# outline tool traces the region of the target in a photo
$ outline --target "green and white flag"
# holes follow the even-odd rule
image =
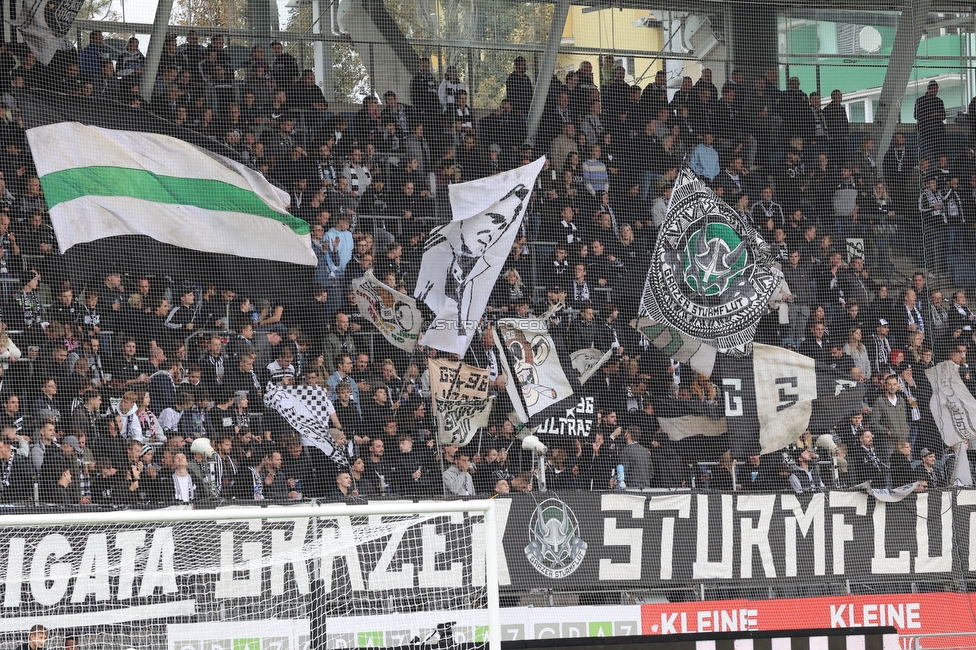
[[[28,129],[27,136],[61,250],[108,237],[141,235],[186,249],[312,266],[316,265],[308,224],[288,213],[289,196],[258,173],[242,164],[167,135],[100,128],[73,122],[61,122]]]

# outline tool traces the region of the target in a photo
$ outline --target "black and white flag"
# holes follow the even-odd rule
[[[808,428],[815,433],[824,432],[839,421],[860,410],[865,388],[834,369],[803,355],[774,346],[754,344],[752,354],[745,356],[718,354],[712,377],[721,392],[721,402],[716,413],[704,414],[688,408],[663,409],[658,422],[671,440],[679,440],[695,434],[717,436],[728,430],[733,457],[743,459],[780,450],[796,442]]]
[[[25,0],[16,21],[10,21],[13,26],[19,29],[32,52],[40,63],[48,66],[58,49],[71,48],[65,39],[85,0]]]
[[[264,400],[266,405],[278,413],[300,434],[303,444],[317,447],[332,461],[343,466],[348,465],[348,459],[334,443],[334,439],[330,433],[327,418],[327,411],[320,410],[317,417],[303,397],[308,397],[307,393],[302,392],[299,387],[292,387],[269,384],[266,389]]]
[[[376,279],[371,269],[367,270],[363,277],[354,280],[351,284],[360,313],[371,322],[382,335],[393,345],[411,354],[417,343],[422,324],[423,317],[414,298],[400,292]]]
[[[414,296],[428,305],[435,315],[434,321],[420,340],[420,344],[464,356],[474,336],[496,282],[510,253],[530,199],[532,188],[545,160],[541,158],[530,164],[485,178],[449,186],[454,221],[431,230],[426,243]]]
[[[771,271],[773,260],[769,246],[757,232],[690,170],[686,169],[679,173],[665,219],[655,244],[640,307],[640,315],[669,326],[688,336],[723,350],[728,350],[750,343],[761,318],[767,313],[769,300],[779,283]]]
[[[479,429],[487,426],[495,397],[494,395],[484,399],[474,399],[452,400],[439,397],[435,397],[438,444],[445,445],[465,446],[470,442]]]
[[[715,372],[721,379],[721,390],[733,457],[743,459],[753,455],[771,453],[794,443],[805,431],[824,432],[842,419],[860,410],[865,388],[842,373],[801,354],[773,346],[754,344],[752,354],[742,357],[724,354],[717,356]]]
[[[727,422],[720,409],[713,409],[708,405],[703,405],[697,401],[666,398],[659,403],[655,403],[655,412],[658,418],[658,424],[667,435],[670,440],[678,441],[692,436],[701,435],[710,437],[724,435],[727,431]]]
[[[689,365],[693,370],[706,377],[710,376],[715,363],[717,349],[689,336],[674,328],[654,321],[648,318],[639,318],[633,320],[629,323],[631,327],[641,333],[649,342],[666,356],[680,363]]]
[[[924,372],[932,387],[933,392],[930,402],[930,408],[938,429],[946,444],[953,448],[956,458],[951,477],[951,484],[959,486],[973,486],[972,469],[969,462],[968,448],[976,434],[976,399],[969,390],[960,375],[960,366],[951,360],[946,360],[928,369]]]
[[[972,440],[976,435],[976,398],[970,392],[959,373],[959,365],[948,359],[924,371],[934,391],[930,401],[930,408],[940,433],[947,445],[952,446]]]
[[[615,348],[611,348],[605,351],[600,350],[596,347],[580,349],[575,351],[570,354],[571,363],[573,367],[579,374],[579,378],[580,384],[585,384],[587,380],[605,364],[613,354]]]
[[[529,318],[525,319],[503,319],[498,322],[495,339],[498,356],[503,372],[508,379],[506,389],[520,422],[528,422],[531,417],[573,395],[574,391],[561,365],[554,342],[548,332],[546,322],[540,319]]]

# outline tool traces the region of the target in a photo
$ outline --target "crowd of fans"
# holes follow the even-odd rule
[[[853,133],[838,90],[826,102],[791,77],[783,90],[775,68],[750,80],[737,72],[718,90],[707,68],[673,92],[663,71],[645,88],[629,84],[611,57],[552,79],[542,123],[533,145],[526,144],[526,117],[535,92],[524,58],[515,58],[501,104],[477,119],[467,87],[452,67],[438,80],[423,60],[406,97],[367,97],[354,116],[332,112],[316,82],[279,43],[251,48],[251,61],[236,70],[219,35],[204,47],[192,31],[182,45],[167,37],[157,79],[147,80],[137,38],[113,59],[96,31],[80,51],[60,51],[51,66],[41,67],[27,49],[0,45],[0,175],[0,286],[7,287],[0,332],[0,500],[128,506],[212,499],[279,499],[462,495],[531,491],[540,478],[510,421],[490,327],[475,341],[464,360],[489,372],[498,401],[491,424],[467,447],[437,446],[425,359],[439,354],[430,348],[411,358],[387,343],[357,311],[348,284],[371,269],[387,284],[412,294],[426,235],[434,224],[450,218],[446,187],[547,157],[526,219],[489,306],[486,322],[503,315],[538,315],[561,303],[548,324],[560,353],[585,348],[616,349],[609,362],[577,393],[594,399],[597,417],[586,437],[551,437],[547,476],[549,489],[680,488],[810,491],[832,486],[919,484],[919,490],[946,486],[948,456],[927,406],[932,392],[923,370],[951,358],[975,394],[976,375],[965,362],[976,322],[962,289],[973,286],[976,151],[971,140],[959,155],[951,156],[937,83],[916,104],[918,134],[897,133],[888,152],[878,152],[870,134]],[[310,224],[318,265],[303,298],[286,302],[247,286],[122,272],[107,260],[92,260],[100,281],[84,282],[58,261],[61,257],[24,133],[24,99],[36,89],[99,111],[126,104],[208,136],[290,193],[292,213]],[[726,437],[668,440],[656,418],[676,411],[721,415],[720,384],[667,357],[627,324],[636,313],[651,250],[681,165],[687,165],[770,242],[788,287],[763,320],[757,340],[797,350],[867,386],[863,411],[828,432],[839,445],[838,462],[818,463],[813,430],[784,452],[733,460]],[[327,387],[331,398],[329,425],[349,468],[334,463],[262,403],[268,382]],[[894,253],[920,271],[899,285]],[[205,436],[215,447],[212,459],[194,441]],[[152,100],[144,102],[139,88],[152,83]]]

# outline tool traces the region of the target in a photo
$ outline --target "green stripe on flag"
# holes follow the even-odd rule
[[[109,196],[128,197],[158,203],[195,206],[202,209],[250,214],[275,220],[287,226],[298,235],[310,234],[310,227],[308,223],[291,215],[276,212],[254,192],[218,180],[176,177],[156,174],[149,171],[116,167],[96,166],[69,169],[43,175],[40,180],[49,208],[68,201],[88,196]]]

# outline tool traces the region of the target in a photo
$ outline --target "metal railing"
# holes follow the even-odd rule
[[[931,647],[937,647],[941,650],[960,650],[970,648],[976,648],[976,631],[971,632],[938,633],[916,634],[901,634],[900,637],[902,648],[913,650],[923,650],[925,647],[922,642],[923,639],[963,638],[973,639],[973,642],[960,645],[950,645],[938,644],[938,646],[928,646]]]

